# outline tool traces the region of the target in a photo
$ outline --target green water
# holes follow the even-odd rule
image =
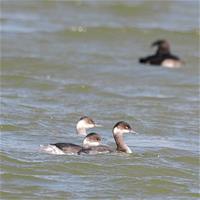
[[[1,4],[1,144],[1,199],[121,199],[150,200],[171,199],[184,200],[199,199],[199,63],[199,20],[198,1],[72,1],[4,1]],[[48,155],[39,151],[39,145],[60,142],[69,142],[80,144],[82,140],[75,133],[75,124],[82,115],[88,115],[104,127],[92,130],[102,135],[104,143],[115,149],[115,145],[111,132],[113,125],[118,121],[124,120],[130,123],[139,134],[126,136],[125,140],[134,153],[130,155],[117,154],[89,156]],[[187,63],[179,69],[169,69],[151,66],[145,66],[138,63],[138,58],[153,53],[154,49],[150,48],[150,43],[159,38],[164,38],[170,41],[172,51]]]

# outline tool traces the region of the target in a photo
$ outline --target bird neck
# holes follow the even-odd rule
[[[170,54],[170,50],[169,47],[159,47],[157,51],[156,52],[157,55],[161,55]]]
[[[122,133],[113,133],[114,138],[117,146],[117,151],[122,152],[128,153],[132,153],[131,149],[130,149],[126,143],[124,142],[123,135]]]
[[[78,135],[81,135],[86,136],[86,129],[84,127],[78,126],[77,125],[76,130]]]

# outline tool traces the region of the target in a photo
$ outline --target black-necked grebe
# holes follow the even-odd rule
[[[131,149],[128,146],[124,141],[123,136],[126,133],[136,133],[136,132],[132,130],[131,126],[126,122],[122,121],[119,122],[114,125],[113,130],[113,136],[115,140],[117,146],[116,150],[117,152],[132,153]],[[114,152],[110,147],[104,145],[100,145],[98,146],[86,148],[83,147],[78,153],[79,154],[98,154]]]
[[[176,68],[180,67],[183,63],[180,59],[180,58],[172,54],[171,54],[170,50],[170,46],[168,42],[165,40],[158,40],[152,43],[153,48],[155,46],[157,46],[158,47],[156,53],[153,55],[152,55],[142,58],[139,59],[139,62],[144,64],[159,65],[165,67],[172,68]]]
[[[88,148],[97,146],[101,144],[101,138],[99,134],[92,132],[94,133],[90,133],[84,138],[83,142],[83,146],[78,145],[70,143],[58,143],[45,145],[41,145],[41,151],[51,154],[61,155],[64,154],[76,154],[83,148]]]
[[[81,117],[77,123],[76,128],[77,134],[80,135],[85,136],[87,135],[86,130],[92,128],[97,127],[101,127],[101,125],[95,123],[93,119],[87,116],[83,116],[85,117]]]

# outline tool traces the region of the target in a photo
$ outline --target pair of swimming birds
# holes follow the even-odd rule
[[[76,126],[77,134],[81,136],[86,136],[84,137],[82,145],[78,145],[70,143],[58,143],[46,145],[41,145],[41,150],[48,153],[53,154],[79,154],[77,155],[84,154],[98,154],[116,152],[132,153],[131,149],[128,146],[124,141],[123,136],[124,134],[129,133],[136,133],[127,122],[121,121],[117,122],[114,126],[112,131],[115,141],[116,145],[116,149],[114,150],[108,146],[106,145],[102,145],[101,142],[101,136],[98,134],[93,132],[88,134],[87,135],[86,130],[92,128],[96,127],[100,127],[101,125],[96,124],[90,117],[86,116],[82,117],[81,117]]]

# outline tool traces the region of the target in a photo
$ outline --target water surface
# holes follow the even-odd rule
[[[146,199],[150,200],[171,199],[199,199],[199,90],[199,50],[198,46],[199,38],[199,20],[198,1],[74,1],[44,1],[1,1],[1,113],[1,199],[128,199]],[[140,135],[126,135],[125,140],[134,153],[130,155],[64,156],[47,155],[38,151],[39,145],[64,141],[76,143],[81,143],[82,138],[77,138],[75,131],[75,124],[82,115],[88,115],[105,127],[92,130],[101,133],[105,143],[115,148],[114,142],[111,131],[114,124],[118,121],[123,120],[129,122]],[[152,53],[154,49],[150,48],[150,43],[159,38],[164,38],[170,41],[173,52],[181,57],[187,63],[180,69],[168,69],[157,67],[140,65],[137,61],[139,57]]]

